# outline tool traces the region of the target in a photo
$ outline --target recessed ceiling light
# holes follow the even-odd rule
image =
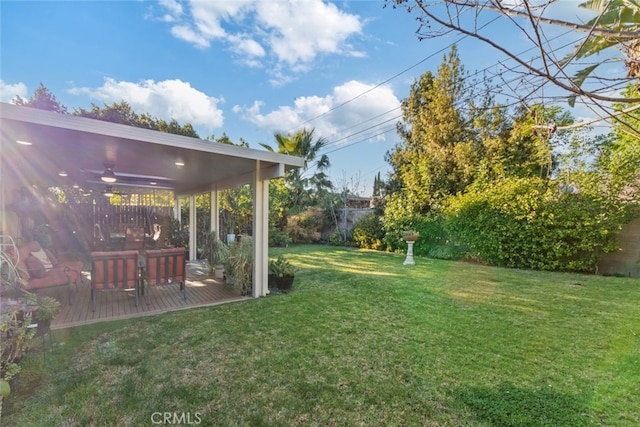
[[[62,177],[65,177],[69,175],[65,172],[67,171],[60,171],[58,175]]]
[[[152,181],[148,184],[152,185],[156,185],[158,183],[154,181]]]
[[[184,166],[185,164],[184,162],[180,161],[176,161],[175,164],[177,166]]]
[[[16,140],[17,143],[23,145],[28,145],[26,146],[32,145],[32,143],[28,141],[20,140]]]

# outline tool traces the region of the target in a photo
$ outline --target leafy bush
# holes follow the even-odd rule
[[[279,229],[275,228],[271,228],[269,231],[269,246],[274,247],[286,247],[292,243],[292,239],[283,231]]]
[[[384,247],[383,241],[385,233],[383,225],[380,217],[372,213],[367,213],[357,220],[352,229],[353,240],[357,247],[368,249],[382,250]]]
[[[321,235],[320,231],[323,221],[323,215],[321,210],[315,209],[309,209],[301,213],[290,216],[284,231],[291,238],[294,243],[310,243],[319,242]]]
[[[225,263],[225,271],[227,275],[227,281],[231,283],[233,287],[243,295],[247,295],[251,293],[252,288],[253,268],[253,243],[252,238],[248,236],[244,236],[238,241],[233,241],[229,246],[229,254]]]
[[[444,259],[460,259],[466,254],[466,248],[459,243],[448,231],[445,227],[445,216],[435,209],[423,216],[418,216],[408,217],[386,225],[387,232],[384,239],[388,249],[393,251],[406,250],[406,244],[402,238],[403,231],[408,229],[415,230],[420,236],[415,243],[413,251],[415,255]]]
[[[490,185],[474,184],[467,193],[450,198],[447,210],[447,229],[457,236],[471,248],[471,254],[493,264],[507,267],[584,272],[593,272],[596,264],[602,253],[614,251],[616,247],[616,234],[627,219],[622,203],[608,202],[589,193],[573,193],[562,190],[560,186],[537,178],[514,178],[492,183]]]
[[[344,246],[346,243],[340,231],[336,229],[332,231],[328,238],[328,244],[332,246]]]

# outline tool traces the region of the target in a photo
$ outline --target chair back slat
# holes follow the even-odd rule
[[[150,286],[171,283],[183,283],[186,279],[186,252],[185,248],[167,248],[169,249],[147,250],[145,253],[145,269],[147,273],[147,280]]]
[[[92,252],[91,257],[92,261],[91,284],[93,290],[126,289],[135,289],[137,280],[138,257],[139,255],[136,250],[128,251]]]

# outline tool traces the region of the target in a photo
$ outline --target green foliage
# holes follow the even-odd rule
[[[288,190],[283,179],[275,179],[269,181],[269,227],[272,228],[283,229],[287,222],[287,216],[289,207],[287,203],[289,197]]]
[[[36,314],[37,320],[40,321],[50,322],[59,314],[61,307],[60,302],[54,298],[48,296],[44,296],[33,293],[26,293],[24,298],[26,305],[31,306],[38,307]]]
[[[319,138],[314,141],[314,129],[304,129],[292,135],[279,133],[274,134],[277,144],[276,150],[267,144],[260,144],[269,151],[301,157],[304,161],[303,167],[291,169],[286,175],[284,180],[288,193],[287,208],[298,212],[303,210],[307,207],[314,205],[333,187],[327,173],[330,163],[328,156],[320,153],[325,147],[328,142],[325,138]],[[312,167],[315,171],[310,175],[306,173]]]
[[[403,122],[397,126],[398,132],[404,141],[386,156],[393,169],[394,178],[402,183],[406,203],[410,204],[412,209],[418,213],[426,213],[432,203],[449,194],[455,194],[465,188],[473,180],[473,168],[477,163],[477,156],[468,124],[469,120],[461,108],[462,97],[469,97],[471,88],[465,86],[465,72],[454,46],[448,55],[444,57],[435,77],[428,71],[420,79],[412,84],[409,96],[402,103]]]
[[[277,258],[276,260],[269,260],[268,270],[269,274],[273,275],[276,277],[294,276],[297,270],[285,256],[281,254]]]
[[[406,250],[406,244],[403,239],[403,232],[409,229],[414,230],[420,235],[419,239],[415,242],[413,251],[415,255],[444,259],[461,259],[467,250],[449,233],[445,227],[445,218],[438,210],[432,210],[427,214],[422,216],[406,217],[396,222],[386,224],[386,231],[385,242],[389,250],[394,251],[402,251]]]
[[[547,270],[559,270],[583,272],[594,272],[596,264],[601,255],[616,249],[616,234],[628,219],[625,213],[625,206],[620,203],[604,203],[592,194],[584,193],[574,193],[564,190],[559,184],[549,183],[538,178],[513,178],[493,182],[488,185],[479,184],[472,187],[467,194],[451,198],[446,210],[447,218],[446,228],[470,248],[471,254],[493,264],[508,267]]]
[[[292,239],[288,235],[282,231],[276,228],[271,228],[269,231],[269,246],[274,247],[286,247],[292,243]]]
[[[356,246],[361,248],[368,249],[382,250],[384,247],[383,241],[385,233],[383,225],[380,217],[372,213],[367,213],[358,219],[355,223],[352,230],[352,238]]]
[[[347,246],[347,243],[344,238],[342,234],[338,229],[334,229],[330,234],[328,238],[328,244],[332,246]]]
[[[621,119],[614,122],[614,131],[602,148],[598,163],[603,172],[608,175],[607,179],[611,192],[636,203],[640,203],[640,145],[638,135],[638,129],[640,129],[640,110],[637,109],[621,116]],[[632,98],[637,96],[637,87],[630,85],[625,92],[625,96]],[[616,106],[617,111],[622,111],[635,105],[630,103]]]
[[[220,240],[216,231],[211,231],[206,234],[202,246],[203,250],[202,257],[208,260],[211,268],[213,269],[216,265],[220,265],[224,264],[229,254],[229,248],[224,242]]]
[[[243,186],[220,191],[220,206],[221,210],[220,215],[221,229],[221,233],[235,233],[233,234],[244,233],[250,229],[253,219],[253,185],[245,185]]]
[[[180,222],[176,219],[172,219],[169,227],[168,236],[168,240],[172,247],[183,247],[188,248],[189,236],[188,229],[184,228]]]
[[[105,104],[102,108],[92,103],[90,109],[79,108],[73,112],[73,115],[132,126],[196,138],[200,138],[190,123],[181,126],[175,119],[171,119],[170,122],[151,116],[147,113],[141,114],[136,113],[127,102],[122,101],[119,103],[114,103],[110,105]]]
[[[244,236],[238,241],[233,241],[229,246],[229,254],[225,263],[225,272],[227,276],[227,281],[242,295],[249,295],[252,289],[253,267],[253,242],[252,238],[248,236]]]
[[[589,0],[580,4],[579,7],[596,12],[597,16],[586,22],[586,26],[628,32],[630,36],[623,38],[606,35],[592,35],[584,41],[574,47],[573,51],[566,55],[560,63],[564,66],[578,59],[594,56],[607,49],[616,48],[626,54],[626,66],[628,70],[627,77],[636,77],[640,74],[638,52],[638,40],[630,34],[640,29],[640,4],[635,0],[615,0],[611,1],[595,0]],[[576,72],[573,79],[576,86],[580,88],[596,68],[610,60],[603,59]],[[571,107],[575,104],[576,96],[572,95],[569,100]]]
[[[33,95],[29,100],[25,100],[18,96],[14,101],[16,105],[26,106],[39,109],[65,114],[67,113],[67,109],[64,105],[60,104],[56,97],[41,83],[40,83],[39,87],[35,90]]]

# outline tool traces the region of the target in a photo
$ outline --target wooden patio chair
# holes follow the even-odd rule
[[[186,268],[187,252],[185,248],[164,248],[166,249],[146,250],[144,253],[144,280],[141,284],[141,294],[144,295],[145,290],[144,281],[150,287],[154,287],[164,285],[178,285],[183,299],[186,300]]]
[[[117,251],[97,252],[95,251],[91,253],[92,266],[91,273],[91,288],[92,310],[95,311],[95,305],[96,295],[98,291],[134,290],[135,294],[135,305],[138,306],[139,302],[140,287],[139,262],[139,253],[135,250],[128,251]]]

